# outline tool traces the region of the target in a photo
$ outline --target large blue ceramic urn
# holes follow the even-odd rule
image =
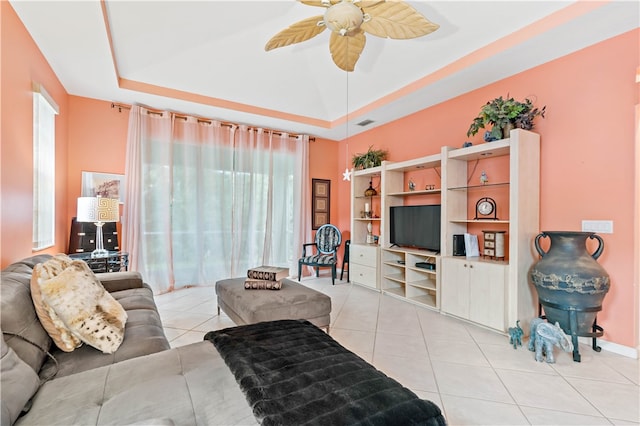
[[[591,232],[551,231],[544,231],[535,238],[535,247],[541,257],[531,268],[529,276],[538,293],[539,301],[549,322],[553,323],[558,322],[566,333],[575,335],[588,336],[592,333],[597,313],[602,309],[602,302],[610,287],[609,275],[597,261],[604,249],[604,243],[601,237]],[[587,239],[594,239],[598,241],[598,247],[593,253],[589,253],[586,246]],[[541,238],[550,238],[549,250],[545,252],[540,245]]]

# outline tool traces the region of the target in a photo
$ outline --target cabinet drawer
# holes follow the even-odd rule
[[[366,266],[376,268],[377,266],[377,260],[378,246],[373,246],[359,245],[351,244],[350,247],[350,251],[349,260],[350,264]]]
[[[85,252],[89,251],[90,252],[94,250],[96,245],[95,234],[89,234],[79,233],[77,236],[73,235],[70,238],[70,242],[69,249],[70,253],[78,253]]]
[[[350,271],[349,276],[351,281],[374,288],[378,287],[377,286],[376,279],[376,268],[353,263],[349,265]]]

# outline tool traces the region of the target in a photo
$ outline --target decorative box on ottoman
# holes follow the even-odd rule
[[[329,332],[331,306],[331,300],[329,296],[288,279],[282,279],[282,288],[278,290],[246,290],[244,284],[246,278],[232,278],[218,281],[215,286],[218,304],[218,313],[221,309],[238,325],[252,324],[260,322],[287,319],[304,319],[321,328],[325,328]]]

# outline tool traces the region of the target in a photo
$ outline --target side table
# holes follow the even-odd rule
[[[91,252],[69,254],[68,256],[73,259],[77,259],[82,260],[87,263],[91,270],[95,273],[116,272],[128,270],[129,256],[128,252],[122,252],[110,251],[108,255],[109,256],[92,258],[91,256]]]

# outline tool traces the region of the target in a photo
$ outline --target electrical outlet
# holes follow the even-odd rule
[[[593,232],[601,234],[613,234],[613,221],[609,220],[582,220],[582,232]]]

